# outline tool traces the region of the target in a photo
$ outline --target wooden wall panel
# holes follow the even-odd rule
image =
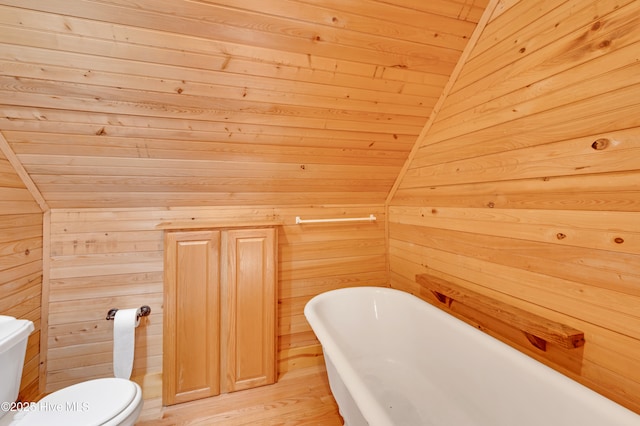
[[[258,207],[223,207],[51,210],[51,246],[49,294],[49,321],[47,345],[47,391],[51,391],[78,381],[112,375],[112,322],[104,320],[109,308],[132,308],[148,303],[152,310],[151,315],[143,320],[137,330],[135,359],[132,378],[143,386],[145,400],[160,397],[162,364],[163,242],[164,231],[159,225],[165,223],[231,223],[239,221],[278,220],[284,224],[279,226],[278,271],[278,361],[280,373],[301,367],[322,362],[318,343],[303,315],[304,304],[313,296],[327,290],[349,286],[367,285],[388,286],[385,246],[385,214],[383,205],[340,206]],[[371,214],[377,215],[377,222],[355,222],[295,225],[296,215],[307,219],[322,218],[367,217]]]
[[[610,398],[640,413],[640,248],[639,242],[640,122],[640,63],[638,59],[640,5],[636,2],[593,1],[552,1],[538,2],[512,1],[499,5],[462,68],[433,124],[420,141],[405,174],[401,176],[388,208],[391,285],[421,294],[413,276],[426,271],[540,315],[559,320],[585,332],[586,344],[578,355],[559,351],[539,352],[525,342],[510,340],[506,328],[491,331],[513,345]]]
[[[0,314],[32,320],[36,329],[29,337],[19,399],[31,401],[39,395],[39,371],[42,276],[43,242],[43,214],[38,205],[5,155],[0,149]],[[0,145],[5,141],[1,138]]]
[[[426,5],[411,1],[325,1],[146,0],[133,3],[121,0],[1,0],[0,5],[0,125],[12,147],[52,208],[233,205],[372,204],[383,202],[471,34],[487,1],[440,0]]]

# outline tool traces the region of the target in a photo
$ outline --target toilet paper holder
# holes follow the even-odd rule
[[[147,305],[142,305],[137,311],[137,318],[140,318],[144,316],[148,316],[151,312],[151,308]],[[115,318],[116,313],[118,310],[117,308],[113,308],[108,311],[107,315],[106,320],[114,320]]]

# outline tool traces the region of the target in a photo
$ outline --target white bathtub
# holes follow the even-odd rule
[[[492,337],[408,293],[385,288],[359,287],[330,291],[314,297],[305,307],[304,313],[323,347],[330,386],[347,426],[372,425],[418,426],[423,425],[461,426],[470,425],[497,426],[615,426],[640,425],[640,416],[604,397]]]

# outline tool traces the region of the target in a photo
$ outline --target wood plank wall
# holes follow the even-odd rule
[[[52,208],[112,207],[379,203],[383,202],[483,10],[486,0],[421,2],[410,0],[361,1],[259,0],[0,0],[0,128]]]
[[[388,206],[391,286],[421,293],[414,280],[415,273],[427,272],[585,331],[586,345],[580,353],[536,352],[524,342],[511,343],[612,399],[640,413],[640,163],[640,1],[586,1],[502,1],[468,58],[450,93],[424,137]]]
[[[19,398],[28,401],[33,400],[39,395],[39,372],[41,305],[43,244],[43,213],[7,158],[0,149],[0,314],[32,320],[36,328],[29,338]]]
[[[51,249],[49,291],[49,322],[47,345],[47,392],[79,381],[112,375],[112,322],[104,320],[109,308],[134,308],[147,303],[153,311],[137,328],[135,361],[132,378],[142,385],[145,399],[159,398],[161,389],[163,270],[163,230],[157,226],[166,221],[196,221],[283,220],[279,232],[278,360],[280,372],[322,362],[319,345],[303,315],[303,306],[313,296],[329,289],[360,285],[388,286],[385,245],[385,215],[383,205],[273,207],[228,207],[53,210],[51,214]],[[306,218],[365,217],[375,213],[377,222],[352,222],[337,224],[295,224],[295,216]]]

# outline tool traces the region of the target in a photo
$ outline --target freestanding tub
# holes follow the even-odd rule
[[[528,426],[621,426],[640,425],[640,416],[477,329],[410,294],[393,289],[372,287],[358,287],[330,291],[314,297],[305,307],[304,313],[322,345],[331,389],[346,425],[399,426],[439,425]]]

